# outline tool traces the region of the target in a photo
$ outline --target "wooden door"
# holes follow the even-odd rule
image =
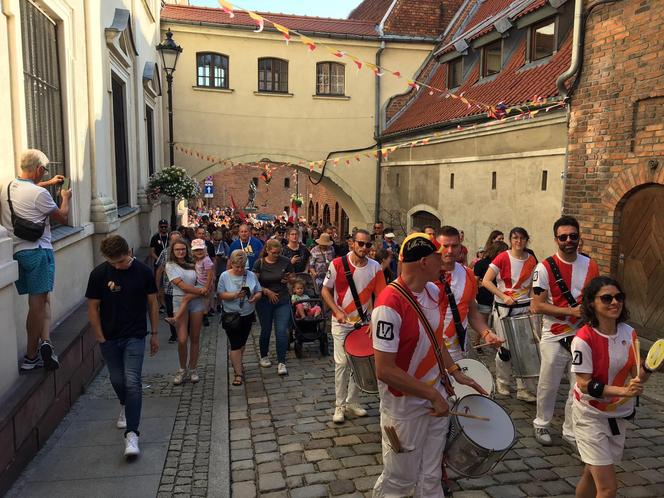
[[[631,316],[630,320],[637,328],[638,333],[650,339],[664,338],[664,185],[651,185],[637,192],[628,199],[623,209],[619,235],[619,261],[618,274],[628,296],[627,301]]]

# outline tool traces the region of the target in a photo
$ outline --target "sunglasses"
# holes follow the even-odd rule
[[[366,246],[367,248],[371,247],[372,243],[371,241],[367,242],[354,240],[354,243],[360,248],[362,248]]]
[[[577,241],[579,238],[579,233],[573,233],[569,234],[562,234],[555,237],[561,242],[565,242],[569,239],[573,241]]]
[[[626,297],[624,293],[621,292],[614,295],[608,294],[606,294],[598,296],[598,297],[602,303],[606,305],[610,305],[613,302],[614,298],[617,303],[622,303],[625,301],[625,297]]]

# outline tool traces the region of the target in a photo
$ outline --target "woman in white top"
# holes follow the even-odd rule
[[[201,296],[188,302],[188,310],[183,319],[177,322],[176,328],[178,345],[179,369],[172,380],[175,385],[180,385],[184,380],[187,374],[187,359],[189,359],[189,378],[193,384],[200,380],[196,370],[199,354],[200,335],[205,306],[203,297],[207,295],[208,291],[206,287],[196,287],[196,273],[189,245],[182,238],[171,243],[169,250],[169,260],[165,268],[168,279],[173,287],[173,309],[179,309],[186,294]]]
[[[482,280],[482,286],[494,295],[493,318],[493,326],[497,333],[502,339],[506,339],[501,318],[529,313],[530,300],[529,296],[532,283],[532,277],[537,261],[532,254],[526,251],[529,238],[528,232],[522,227],[514,227],[509,234],[510,249],[497,255],[491,263]],[[495,358],[496,364],[496,389],[499,394],[510,396],[510,379],[512,371],[509,351],[505,348],[501,347]],[[531,403],[536,403],[536,384],[534,379],[525,379],[517,378],[517,399]]]

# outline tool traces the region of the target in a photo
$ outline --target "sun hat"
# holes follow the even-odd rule
[[[434,253],[438,253],[442,252],[442,246],[435,241],[432,237],[427,234],[420,232],[415,232],[407,237],[402,244],[399,256],[400,260],[406,263],[411,262],[415,262]]]
[[[325,233],[322,233],[319,238],[315,240],[316,244],[328,246],[333,245],[333,242],[329,234]]]
[[[391,232],[384,234],[384,238],[395,238],[395,234]]]
[[[204,240],[202,239],[194,239],[191,244],[191,247],[192,251],[199,250],[204,250],[206,249],[206,245]]]

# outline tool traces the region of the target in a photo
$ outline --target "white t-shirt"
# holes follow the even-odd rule
[[[446,400],[447,395],[440,381],[440,370],[430,340],[417,314],[401,294],[389,285],[379,296],[372,314],[371,323],[374,350],[396,354],[396,364],[410,375],[425,383],[435,386]],[[382,412],[395,419],[407,419],[429,413],[431,404],[428,400],[403,394],[379,380],[378,385]],[[439,344],[443,345],[443,322],[441,318],[441,310],[438,304],[440,291],[436,285],[430,282],[425,285],[424,291],[418,294],[413,293],[435,333]]]
[[[537,264],[536,259],[530,253],[525,253],[526,259],[520,260],[511,255],[509,250],[501,253],[491,262],[490,267],[496,274],[496,285],[499,290],[516,301],[521,303],[529,301],[529,295],[533,272]],[[496,302],[503,304],[502,298],[495,296]]]
[[[602,382],[607,386],[617,386],[622,387],[628,384],[631,377],[630,373],[636,362],[633,344],[637,337],[635,330],[624,322],[617,325],[616,334],[612,336],[606,335],[589,325],[583,326],[577,333],[571,344],[571,349],[573,357],[571,372],[591,374],[593,380]],[[574,390],[574,402],[581,414],[603,418],[619,418],[628,416],[632,413],[635,402],[635,398],[616,397],[599,399],[583,393],[576,384]]]
[[[184,283],[195,287],[197,278],[195,269],[186,269],[174,262],[170,261],[166,263],[165,269],[168,279],[172,283],[176,278],[181,278]],[[177,285],[173,284],[173,296],[183,296],[187,293]]]
[[[19,217],[37,223],[45,222],[45,227],[41,238],[34,242],[27,241],[13,236],[14,241],[13,254],[25,250],[40,248],[52,249],[49,215],[58,208],[49,191],[42,187],[35,185],[31,180],[16,179],[11,181],[11,198],[15,214]],[[7,184],[2,189],[0,195],[2,202],[1,218],[3,226],[13,235],[13,229],[11,221],[11,214],[7,199]]]

